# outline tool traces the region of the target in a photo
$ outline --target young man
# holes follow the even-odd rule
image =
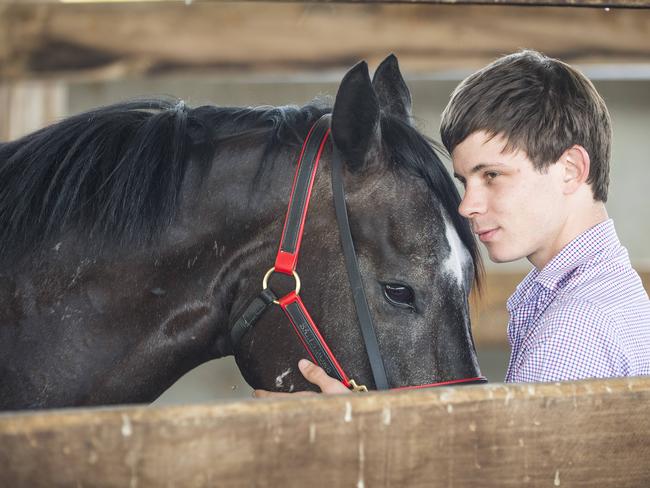
[[[611,136],[610,118],[604,102],[588,79],[565,63],[532,51],[524,51],[501,58],[467,78],[456,88],[442,116],[441,139],[452,157],[454,174],[466,189],[458,211],[467,219],[494,262],[507,262],[526,257],[534,267],[506,303],[510,316],[508,335],[512,349],[505,382],[558,381],[602,377],[650,375],[650,302],[637,273],[632,269],[626,249],[621,246],[605,207],[608,189]],[[320,368],[304,360],[299,365],[305,377],[329,394],[347,391],[344,386],[326,375]]]
[[[455,91],[443,114],[441,137],[452,157],[455,175],[466,189],[458,212],[467,218],[494,262],[506,262],[525,257],[535,266],[507,302],[509,314],[508,335],[512,349],[506,382],[555,381],[599,377],[650,375],[650,302],[637,273],[632,269],[627,252],[621,245],[605,208],[608,190],[611,131],[609,115],[604,102],[588,79],[570,66],[536,52],[524,51],[500,59],[463,81]]]

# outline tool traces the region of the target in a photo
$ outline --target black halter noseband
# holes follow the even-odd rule
[[[330,135],[331,115],[327,114],[321,117],[312,127],[303,145],[297,167],[279,248],[274,266],[264,275],[262,292],[249,303],[242,314],[231,328],[231,344],[236,346],[245,333],[250,330],[268,307],[274,303],[281,306],[302,343],[314,361],[322,367],[328,375],[336,378],[348,387],[356,391],[368,391],[365,386],[359,385],[347,376],[323,338],[299,296],[300,280],[295,270],[297,263],[304,225],[314,180],[322,152]],[[352,295],[376,388],[380,390],[389,389],[387,377],[379,349],[379,345],[367,301],[349,225],[342,174],[343,162],[340,152],[333,143],[332,173],[331,177],[337,221],[348,276],[352,291]],[[296,289],[279,299],[268,286],[268,279],[274,271],[295,276]],[[417,386],[413,388],[461,383],[486,382],[486,378],[478,377]]]

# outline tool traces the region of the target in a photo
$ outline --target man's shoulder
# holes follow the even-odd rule
[[[650,334],[650,300],[639,275],[628,262],[609,259],[596,263],[591,263],[582,269],[577,269],[575,275],[562,287],[551,301],[545,313],[549,318],[555,318],[566,315],[571,315],[575,318],[582,321],[588,320],[597,323],[607,323],[611,325],[626,326],[641,322],[647,329],[646,333]]]
[[[650,317],[650,302],[639,275],[632,267],[625,249],[621,248],[614,252],[596,256],[586,261],[574,270],[559,290],[554,300],[557,306],[575,306],[587,308],[595,308],[616,319],[617,314],[631,310],[636,310],[646,314]]]
[[[630,369],[625,348],[621,342],[616,320],[594,303],[575,297],[553,302],[547,307],[531,329],[515,359],[511,362],[507,376],[507,381],[548,381],[571,380],[594,377],[622,376],[627,374]]]
[[[593,302],[576,297],[565,297],[551,303],[544,311],[522,345],[521,351],[508,374],[508,381],[548,381],[571,380],[594,377],[624,376],[631,373],[630,362],[626,344],[620,332],[623,322]]]
[[[558,300],[547,309],[540,320],[538,341],[552,340],[557,344],[563,343],[577,347],[596,355],[598,350],[606,351],[609,357],[619,357],[629,374],[650,374],[650,302],[644,291],[642,297],[631,294],[622,294],[613,300],[610,295],[609,300],[594,300],[594,295],[576,295]],[[617,291],[611,290],[612,295],[617,295]]]
[[[573,335],[577,338],[598,337],[605,337],[612,338],[616,336],[616,331],[623,322],[616,312],[604,307],[597,303],[579,296],[565,296],[560,299],[553,300],[539,317],[537,327],[538,331],[536,341],[545,336],[564,336]]]
[[[565,328],[575,331],[585,332],[590,329],[595,333],[615,330],[621,320],[616,311],[593,300],[588,296],[582,296],[577,295],[565,295],[552,301],[541,316],[540,321],[542,328],[550,333],[555,333]]]

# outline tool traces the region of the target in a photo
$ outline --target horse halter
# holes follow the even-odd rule
[[[268,270],[263,279],[263,291],[249,303],[230,331],[232,346],[236,346],[247,331],[251,329],[271,304],[279,305],[286,315],[303,345],[315,363],[322,367],[328,375],[337,379],[354,391],[368,391],[366,386],[357,384],[354,380],[348,377],[328,346],[299,296],[301,283],[296,268],[311,192],[322,153],[331,133],[331,114],[325,114],[312,126],[302,147],[295,175],[281,239],[274,266]],[[365,293],[350,229],[344,191],[342,171],[343,161],[340,153],[333,143],[332,184],[337,222],[352,294],[376,388],[380,390],[390,389]],[[268,279],[274,272],[293,276],[295,280],[295,289],[279,299],[268,286]],[[397,389],[420,388],[465,383],[482,383],[488,381],[483,377],[473,377],[423,385],[401,387]]]

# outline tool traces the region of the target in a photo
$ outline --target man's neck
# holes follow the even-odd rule
[[[556,239],[538,253],[528,256],[528,260],[540,271],[572,241],[581,234],[587,230],[605,221],[609,218],[607,211],[603,202],[593,202],[591,206],[575,209],[567,213],[566,218],[556,235]]]

